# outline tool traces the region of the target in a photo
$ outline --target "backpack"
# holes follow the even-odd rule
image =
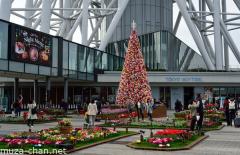
[[[37,114],[37,106],[35,107],[32,109],[31,108],[31,113],[32,115]]]

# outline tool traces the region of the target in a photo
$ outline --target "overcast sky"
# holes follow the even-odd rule
[[[187,44],[189,46],[199,53],[199,51],[189,31],[183,18],[182,19],[177,33],[177,37]],[[230,31],[230,33],[239,50],[240,50],[240,30],[232,30],[234,31]],[[233,1],[234,0],[227,0],[227,11],[231,13],[240,13],[238,9],[235,5]],[[236,59],[231,51],[230,52],[230,66],[234,68],[236,67],[240,67],[240,66]],[[21,8],[25,7],[25,0],[16,0],[13,2],[13,6],[14,8],[16,7]],[[12,15],[10,21],[19,24],[23,24],[23,20],[13,15]],[[177,6],[175,2],[173,9],[174,10],[173,15],[173,23],[175,23],[176,18],[179,11]],[[77,32],[78,33],[75,33],[73,37],[73,41],[78,42],[80,41],[79,37],[80,33],[78,29]],[[191,0],[193,1],[196,8],[198,8],[198,0]],[[213,36],[212,34],[209,38],[213,45]],[[235,17],[235,16],[230,15],[226,18],[230,18]],[[239,19],[238,21],[233,22],[236,23],[236,22],[240,23]],[[234,27],[230,27],[228,28],[232,28]]]

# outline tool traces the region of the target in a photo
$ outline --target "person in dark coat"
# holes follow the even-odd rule
[[[140,114],[143,121],[144,119],[144,113],[145,107],[143,103],[139,102],[134,106],[136,106],[138,117],[138,122],[140,119]]]
[[[23,96],[20,94],[17,99],[17,100],[14,105],[15,111],[15,115],[16,117],[20,117],[21,116],[21,112],[23,105]]]
[[[183,108],[181,101],[180,101],[177,99],[175,103],[175,111],[178,112],[182,111],[182,106]]]
[[[97,100],[95,100],[95,102],[97,106],[98,113],[96,114],[99,115],[101,113],[102,105],[101,101]]]
[[[204,111],[202,99],[200,94],[199,93],[196,99],[199,105],[197,109],[197,112],[199,116],[199,120],[197,122],[197,129],[200,133],[202,129],[204,115]]]
[[[224,109],[226,121],[228,126],[230,125],[230,117],[229,104],[229,97],[226,97],[224,101]]]
[[[68,107],[68,103],[63,99],[62,98],[61,106],[63,109],[65,114],[67,114]]]

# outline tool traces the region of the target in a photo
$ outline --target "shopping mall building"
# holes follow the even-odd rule
[[[131,28],[131,23],[134,18],[137,25],[137,29],[147,70],[148,70],[148,77],[152,90],[153,97],[157,100],[165,101],[169,108],[173,109],[175,101],[178,99],[186,106],[192,98],[201,93],[205,99],[216,100],[227,96],[240,97],[240,73],[233,71],[226,72],[222,71],[208,71],[207,67],[201,56],[175,36],[173,32],[173,5],[171,0],[165,0],[153,1],[131,0],[128,4],[105,51],[101,51],[95,48],[92,48],[66,40],[60,37],[47,34],[2,20],[0,22],[0,98],[1,108],[9,110],[11,105],[19,94],[23,94],[24,102],[25,103],[34,98],[39,105],[44,107],[46,102],[51,100],[52,104],[57,105],[64,99],[69,102],[69,108],[75,108],[77,103],[89,102],[89,100],[97,98],[114,104],[121,72],[124,61],[124,57]],[[104,24],[107,28],[110,24],[112,16],[108,16]]]

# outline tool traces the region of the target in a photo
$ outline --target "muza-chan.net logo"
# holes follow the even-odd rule
[[[33,148],[35,147],[31,148],[27,150],[24,151],[23,149],[0,149],[0,154],[44,154],[42,155],[47,154],[67,154],[66,151],[66,149],[50,149],[52,150],[40,148]]]

